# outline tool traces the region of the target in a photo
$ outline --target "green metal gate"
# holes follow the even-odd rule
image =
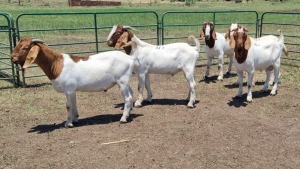
[[[228,29],[231,23],[238,23],[242,25],[247,27],[250,31],[250,35],[257,37],[258,35],[258,13],[255,11],[184,11],[186,12],[178,11],[170,11],[164,13],[162,17],[161,30],[161,38],[162,44],[176,42],[181,41],[186,42],[189,35],[193,35],[198,38],[200,34],[200,30],[204,22],[214,22],[216,31],[220,33],[225,33]],[[201,45],[200,53],[205,53],[205,45]],[[245,17],[236,17],[239,15],[243,15]],[[199,60],[206,60],[205,56],[201,59]],[[199,43],[204,44],[204,40]]]
[[[13,47],[13,29],[14,25],[13,24],[13,20],[11,15],[7,13],[0,13],[0,80],[3,80],[8,82],[6,83],[1,83],[0,89],[1,88],[6,87],[10,87],[12,83],[14,87],[17,87],[17,78],[14,65],[11,61],[11,59],[10,55],[12,51]]]
[[[216,31],[221,33],[225,33],[228,29],[231,23],[238,23],[249,28],[251,35],[257,37],[258,35],[258,13],[255,11],[200,11],[196,12],[190,11],[183,12],[179,11],[170,11],[164,13],[162,17],[162,44],[172,42],[173,39],[177,39],[175,40],[186,38],[191,34],[195,36],[199,36],[200,32],[199,30],[202,26],[204,22],[213,22],[216,26]],[[181,32],[184,30],[186,36],[179,36],[179,32]],[[236,17],[239,15],[247,16],[245,17]],[[180,27],[180,30],[177,29]]]
[[[262,14],[261,21],[261,25],[260,34],[261,36],[266,35],[272,34],[273,35],[279,35],[278,29],[281,29],[283,32],[285,40],[285,43],[287,47],[289,52],[289,56],[287,57],[282,57],[285,59],[300,61],[299,55],[300,51],[300,36],[298,31],[300,30],[300,13],[298,12],[289,13],[285,12],[266,12]]]
[[[136,11],[130,12],[101,12],[79,13],[25,13],[18,16],[16,20],[16,27],[17,37],[18,41],[22,37],[33,37],[41,39],[52,48],[57,51],[63,53],[83,55],[89,54],[93,54],[104,51],[113,50],[113,48],[108,47],[106,44],[106,39],[113,25],[118,24],[129,25],[139,29],[135,33],[137,36],[142,35],[143,40],[159,44],[159,38],[158,15],[152,11]],[[41,69],[36,66],[32,66],[26,70],[26,74],[22,78],[23,83],[28,85],[37,83],[36,79],[38,79],[38,83],[46,83],[50,81],[45,76]],[[149,28],[150,29],[155,31],[148,32]],[[126,23],[122,22],[126,19]],[[19,68],[18,71],[22,71]],[[41,78],[34,78],[36,77],[41,77]]]

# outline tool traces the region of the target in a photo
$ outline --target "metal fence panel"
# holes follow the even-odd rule
[[[199,37],[200,33],[200,29],[201,29],[204,22],[214,22],[215,26],[215,30],[220,33],[225,33],[228,29],[231,23],[238,23],[248,27],[252,36],[257,37],[258,35],[258,15],[256,11],[195,11],[184,11],[186,12],[178,11],[170,11],[164,13],[162,17],[162,22],[161,26],[162,32],[161,38],[162,44],[171,43],[177,41],[187,41],[187,37],[190,35],[194,35],[195,37]],[[205,53],[205,45],[201,45],[200,53]],[[235,17],[242,14],[246,17]],[[204,41],[201,41],[201,44],[204,44]],[[184,31],[184,34],[181,32]]]
[[[13,29],[14,25],[13,24],[13,20],[11,15],[7,13],[0,13],[0,80],[3,80],[9,82],[7,83],[1,83],[1,88],[4,87],[11,87],[11,84],[16,87],[17,85],[17,80],[16,78],[14,65],[11,61],[11,59],[10,55],[12,51],[13,47],[13,37],[12,39],[13,33]]]
[[[281,29],[283,32],[286,46],[287,46],[289,52],[289,56],[287,57],[282,57],[285,59],[300,61],[299,55],[300,51],[300,36],[298,31],[300,30],[300,12],[295,12],[291,13],[287,12],[266,12],[262,14],[261,21],[261,25],[260,36],[269,35],[271,35],[270,34],[279,36],[279,32],[276,30]]]

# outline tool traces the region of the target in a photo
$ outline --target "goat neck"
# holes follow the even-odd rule
[[[40,51],[34,62],[35,63],[41,68],[50,80],[54,80],[55,79],[59,76],[62,71],[63,67],[63,55],[51,49],[45,45],[43,44],[36,44],[40,47]]]
[[[122,48],[124,49],[126,54],[129,55],[130,55],[132,50],[132,46],[127,46]]]

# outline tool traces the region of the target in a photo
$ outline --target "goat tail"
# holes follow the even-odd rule
[[[200,44],[199,40],[192,35],[191,35],[187,38],[192,41],[193,40],[196,46],[196,48],[198,51],[199,53],[200,51]]]
[[[284,37],[281,29],[276,30],[280,32],[280,36],[278,41],[283,44],[283,48],[282,51],[286,54],[284,55],[288,56],[288,52],[287,48],[284,43]]]

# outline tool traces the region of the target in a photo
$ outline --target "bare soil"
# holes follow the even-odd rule
[[[217,65],[212,66],[210,81],[202,79],[206,67],[199,63],[195,72],[197,100],[196,107],[192,109],[186,108],[187,84],[181,72],[173,76],[167,75],[150,75],[153,94],[153,103],[145,103],[143,108],[134,108],[130,117],[130,123],[120,124],[123,102],[117,86],[106,92],[94,93],[78,93],[77,98],[80,117],[79,123],[73,128],[64,128],[64,120],[66,119],[65,96],[55,92],[49,84],[43,84],[33,87],[13,89],[0,89],[0,168],[6,169],[51,168],[67,169],[72,168],[91,168],[124,169],[136,168],[143,169],[151,168],[186,169],[225,169],[230,168],[249,169],[264,168],[295,169],[300,168],[300,108],[299,103],[300,99],[299,90],[295,85],[280,83],[278,93],[275,97],[261,91],[264,77],[262,72],[257,72],[256,85],[253,89],[253,103],[246,103],[246,93],[241,99],[234,98],[237,90],[235,83],[237,78],[235,73],[221,81],[217,81]],[[135,92],[134,99],[136,98],[137,79],[134,74],[131,84]],[[283,67],[282,76],[287,75]]]

